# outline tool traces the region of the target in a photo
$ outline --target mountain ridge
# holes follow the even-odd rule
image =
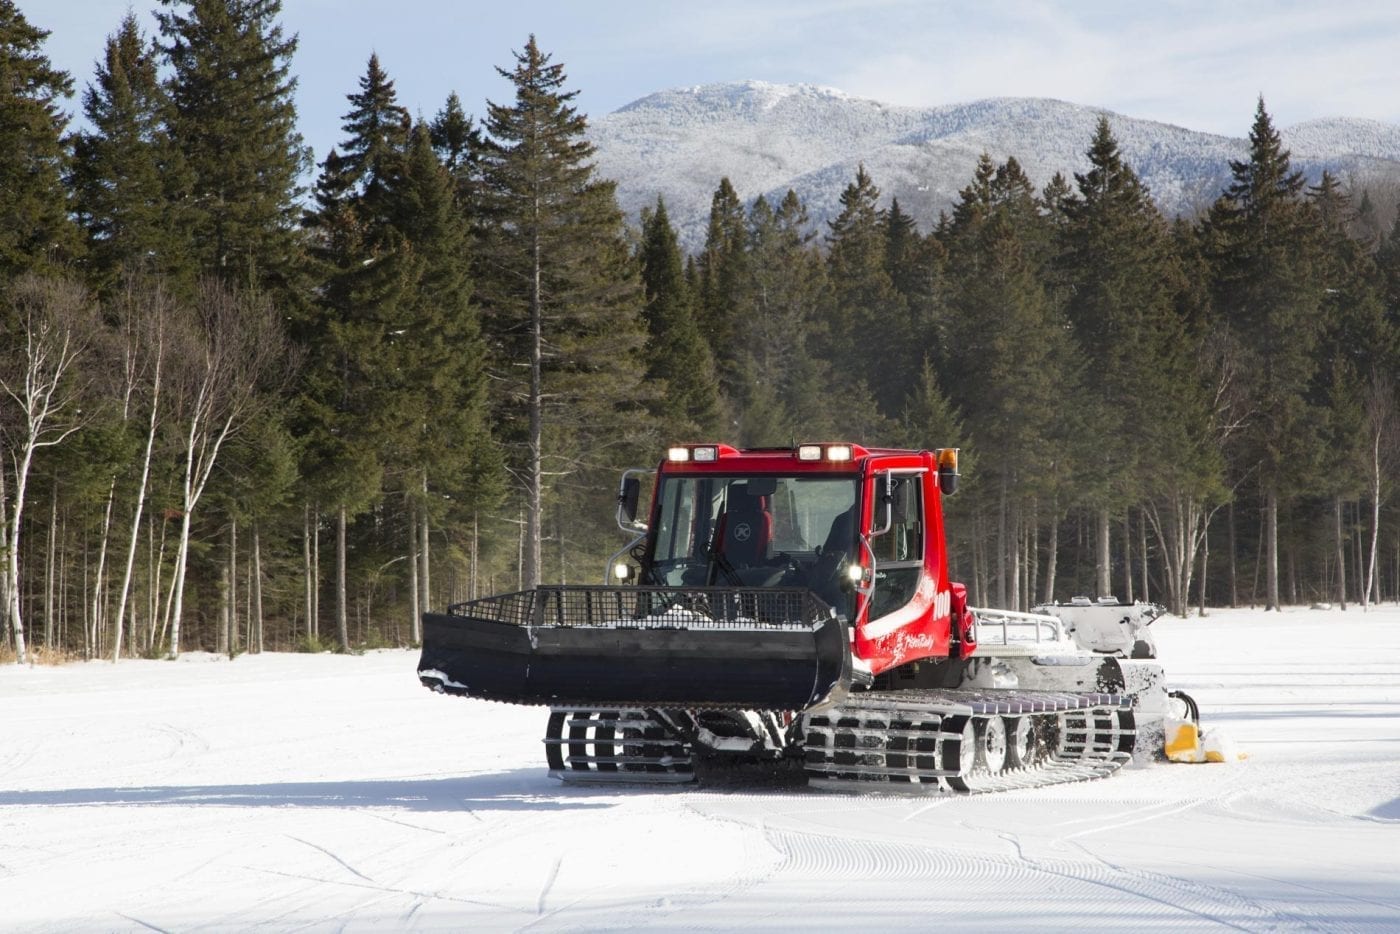
[[[888,203],[893,197],[927,231],[970,181],[978,158],[986,151],[998,164],[1013,155],[1039,188],[1058,171],[1069,177],[1088,168],[1087,152],[1098,117],[1107,115],[1125,160],[1138,172],[1167,216],[1191,216],[1215,199],[1229,179],[1229,161],[1248,158],[1248,139],[1213,134],[1051,98],[1000,97],[929,107],[888,104],[819,85],[739,81],[666,89],[645,96],[589,123],[600,175],[616,180],[619,203],[632,219],[662,196],[685,249],[695,251],[703,245],[711,198],[722,177],[728,177],[746,204],[761,195],[776,202],[791,188],[802,198],[818,233],[839,213],[839,196],[862,163]],[[1362,118],[1326,117],[1279,131],[1295,165],[1313,182],[1327,169],[1358,187],[1369,184],[1400,190],[1400,126]]]

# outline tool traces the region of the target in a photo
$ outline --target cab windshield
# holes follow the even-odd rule
[[[849,615],[849,594],[845,582],[845,564],[856,557],[857,478],[853,476],[706,475],[664,477],[658,495],[658,510],[650,566],[652,582],[667,586],[805,587],[812,590],[844,615]]]

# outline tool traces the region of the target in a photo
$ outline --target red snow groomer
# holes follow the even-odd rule
[[[635,537],[612,561],[613,586],[550,586],[471,601],[425,615],[419,677],[432,690],[490,700],[551,707],[544,743],[550,774],[566,781],[684,782],[725,763],[763,763],[804,771],[809,783],[838,788],[966,792],[1024,787],[1110,775],[1138,751],[1160,753],[1168,696],[1147,628],[1161,607],[1084,601],[1031,613],[969,608],[964,587],[949,580],[941,500],[957,488],[957,450],[880,450],[847,443],[741,450],[720,444],[674,446],[656,469],[650,511],[638,519],[642,470],[625,473],[619,494],[618,523]]]

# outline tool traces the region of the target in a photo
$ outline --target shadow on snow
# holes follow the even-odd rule
[[[81,788],[25,791],[0,791],[0,807],[129,806],[320,808],[373,808],[426,812],[479,811],[558,811],[612,807],[609,788],[577,788],[561,785],[535,768],[454,778],[369,780],[212,785]]]

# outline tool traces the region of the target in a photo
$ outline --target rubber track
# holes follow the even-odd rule
[[[808,715],[804,752],[810,785],[827,790],[923,794],[945,792],[970,794],[1030,788],[1108,777],[1130,760],[1135,737],[1129,697],[1115,694],[948,690],[876,692],[851,696],[838,707]],[[993,772],[978,761],[971,771],[962,771],[963,725],[1008,716],[1029,716],[1038,734],[1039,752],[1034,764]]]
[[[663,724],[653,719],[650,711],[639,709],[588,710],[552,708],[544,741],[550,776],[566,782],[676,783],[693,781],[695,777],[691,750]]]

